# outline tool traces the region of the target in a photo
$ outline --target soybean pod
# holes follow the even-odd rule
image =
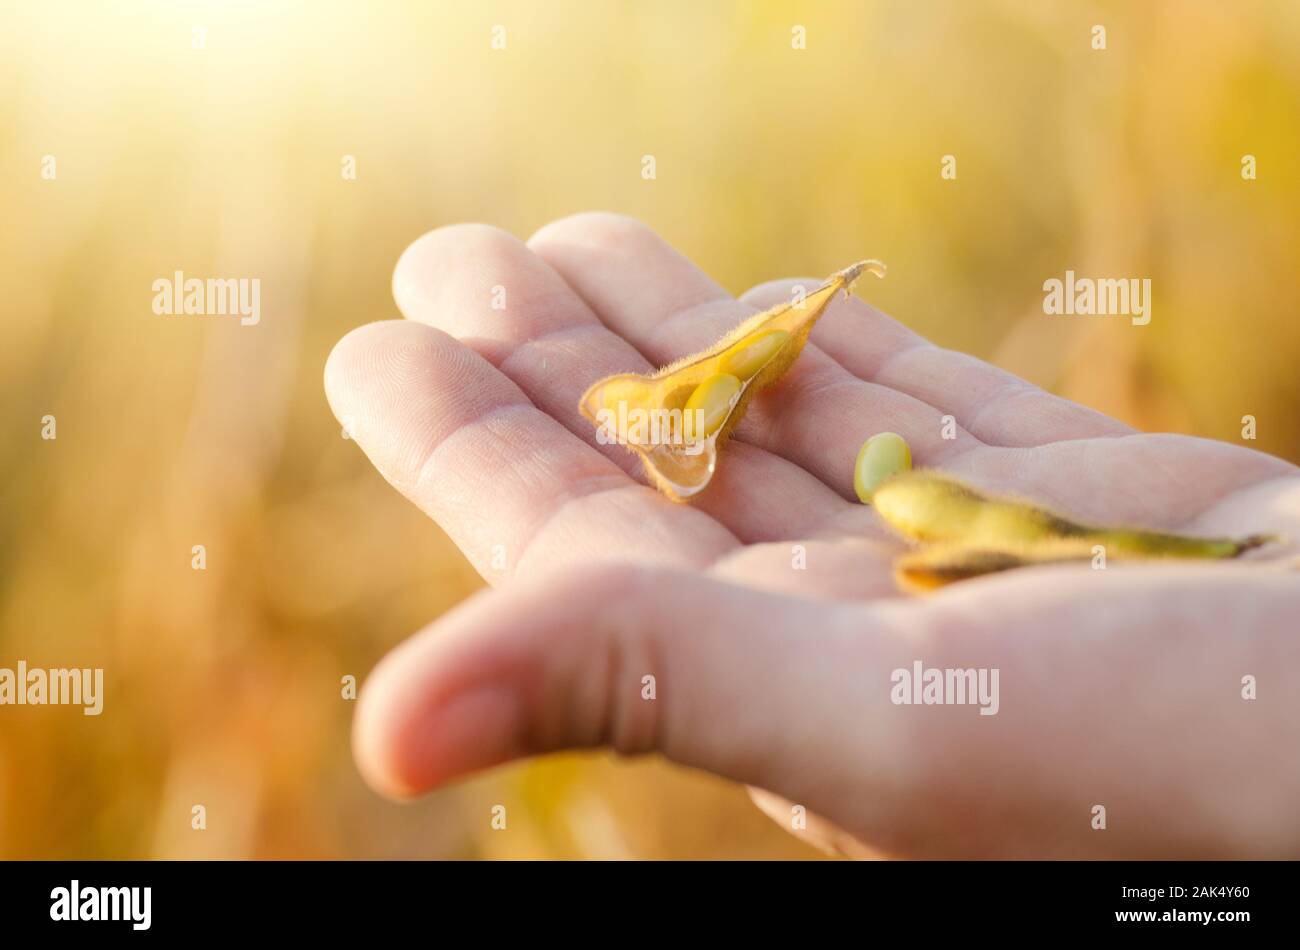
[[[715,470],[720,449],[743,416],[753,396],[784,374],[798,357],[815,322],[820,318],[839,290],[846,293],[864,271],[883,277],[884,264],[868,259],[832,275],[824,284],[807,294],[749,318],[707,350],[687,357],[652,374],[624,373],[600,379],[580,398],[579,412],[596,426],[600,440],[618,442],[639,456],[649,480],[674,501],[686,501],[707,487]]]
[[[920,470],[896,475],[874,490],[871,503],[884,520],[903,536],[917,541],[938,542],[988,549],[1031,553],[1036,546],[1070,541],[1086,549],[1099,544],[1110,558],[1158,558],[1227,559],[1276,540],[1270,535],[1252,535],[1241,538],[1201,538],[1126,527],[1099,527],[1078,523],[1048,509],[1019,499],[984,494],[956,479],[931,470]]]

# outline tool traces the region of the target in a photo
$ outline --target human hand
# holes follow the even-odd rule
[[[444,228],[417,240],[398,263],[393,289],[407,320],[372,324],[351,332],[332,353],[325,376],[332,407],[384,476],[438,522],[489,581],[505,589],[475,597],[396,650],[370,675],[356,715],[355,748],[364,775],[388,794],[413,795],[485,766],[552,750],[607,745],[628,753],[657,750],[674,760],[772,791],[758,800],[789,828],[792,801],[815,815],[808,834],[844,849],[913,856],[1275,856],[1300,854],[1300,589],[1295,572],[1251,563],[1044,566],[959,584],[921,600],[899,598],[890,575],[900,545],[852,492],[853,459],[867,436],[890,429],[909,440],[917,466],[943,468],[986,490],[1026,495],[1081,519],[1203,534],[1300,533],[1300,470],[1280,460],[1223,443],[1169,435],[1143,435],[969,357],[932,346],[855,298],[833,302],[789,375],[759,396],[721,456],[713,484],[690,506],[673,504],[637,480],[634,457],[620,446],[599,446],[576,404],[591,381],[617,371],[644,371],[706,346],[745,316],[821,280],[767,283],[736,301],[641,224],[600,213],[557,221],[524,243],[481,225]],[[968,705],[894,705],[891,674],[920,660],[926,668],[999,669],[999,712],[989,716]],[[1258,699],[1242,698],[1242,676],[1258,678]],[[1106,807],[1107,830],[1093,830],[1093,806]],[[656,699],[642,699],[643,676],[655,676]],[[943,439],[943,415],[956,418],[955,439]]]

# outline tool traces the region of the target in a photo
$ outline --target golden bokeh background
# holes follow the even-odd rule
[[[329,414],[320,373],[331,345],[353,325],[395,315],[388,280],[400,250],[428,228],[479,219],[525,236],[556,216],[601,207],[643,218],[735,292],[775,276],[822,275],[864,255],[888,261],[889,277],[864,289],[879,306],[944,344],[966,350],[1139,426],[1239,441],[1243,415],[1257,417],[1258,447],[1300,462],[1300,239],[1300,5],[1289,0],[794,2],[166,2],[23,2],[0,11],[0,663],[106,668],[105,713],[96,719],[68,707],[0,707],[0,857],[799,857],[813,854],[759,814],[739,788],[656,761],[576,754],[498,770],[408,806],[386,803],[363,786],[351,762],[341,676],[362,677],[386,650],[482,585],[447,537],[383,482]],[[1153,279],[1153,321],[1141,329],[1118,317],[1045,317],[1042,282],[1069,269],[1083,275]],[[261,278],[262,320],[153,315],[151,282],[172,275]],[[508,830],[490,829],[492,805],[508,806]],[[207,831],[190,829],[193,804],[206,805]],[[190,568],[195,544],[207,547],[207,570]],[[957,180],[939,177],[946,154],[957,157]],[[1092,49],[1092,25],[1106,26],[1107,49]],[[41,439],[43,416],[57,417],[57,439]],[[1245,154],[1258,160],[1257,181],[1240,175]],[[642,155],[655,155],[657,178],[642,179]],[[792,49],[793,27],[804,26],[808,48]],[[506,49],[492,49],[493,27],[505,27]],[[356,157],[356,181],[340,174],[347,155]]]

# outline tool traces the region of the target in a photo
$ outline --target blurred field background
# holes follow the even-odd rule
[[[923,332],[1142,427],[1239,440],[1243,414],[1258,418],[1258,447],[1300,462],[1300,239],[1300,4],[1293,2],[765,2],[147,2],[4,2],[0,24],[0,665],[105,667],[108,696],[99,719],[65,707],[0,707],[0,857],[797,857],[813,855],[759,815],[740,789],[656,761],[573,755],[500,770],[407,807],[385,803],[362,786],[351,762],[342,675],[362,677],[384,652],[482,584],[437,528],[385,485],[329,414],[321,371],[333,342],[357,323],[395,316],[388,281],[399,251],[426,229],[463,220],[484,220],[525,236],[552,218],[599,207],[642,217],[735,292],[779,275],[822,275],[864,255],[886,259],[890,276],[863,289],[876,304]],[[1041,282],[1070,268],[1081,276],[1152,277],[1153,322],[1138,329],[1123,318],[1044,317]],[[188,276],[261,278],[262,323],[243,328],[234,317],[155,317],[150,283],[180,268]],[[491,831],[489,810],[506,804],[509,830]],[[1241,180],[1242,155],[1258,156],[1258,181]],[[957,181],[939,178],[942,155],[957,156]],[[189,828],[194,803],[207,806],[207,831]],[[1107,51],[1090,49],[1092,24],[1107,27]],[[207,571],[191,570],[192,545],[207,546]],[[57,440],[40,439],[43,415],[57,416]],[[56,156],[57,180],[41,180],[42,156]],[[357,181],[341,178],[342,156],[356,156]],[[806,27],[807,50],[791,49],[792,26]],[[656,156],[657,180],[641,179],[644,154]],[[506,50],[491,49],[493,26],[506,27]]]

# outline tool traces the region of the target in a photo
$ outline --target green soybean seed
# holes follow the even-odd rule
[[[893,475],[910,470],[912,466],[910,449],[905,439],[894,432],[883,432],[870,437],[863,445],[857,457],[854,473],[854,487],[859,500],[869,504],[877,487]]]

